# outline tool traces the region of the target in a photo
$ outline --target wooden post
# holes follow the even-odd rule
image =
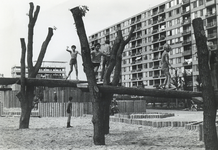
[[[64,90],[61,90],[61,117],[62,117],[66,116],[63,114],[65,113],[64,110]]]

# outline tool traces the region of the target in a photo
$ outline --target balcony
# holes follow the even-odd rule
[[[184,31],[182,34],[183,36],[186,35],[191,34],[191,31]]]
[[[137,37],[133,36],[135,37],[131,37],[131,40],[133,40]]]
[[[132,44],[131,48],[135,48],[137,46],[133,45]]]
[[[163,50],[163,46],[161,46],[160,45],[159,50]]]
[[[158,41],[160,39],[156,38],[152,41],[153,43]]]
[[[185,50],[182,54],[183,56],[192,55],[192,51],[190,50]]]
[[[182,5],[185,5],[190,3],[190,0],[182,0]]]
[[[158,20],[158,22],[162,22],[166,19],[164,18],[162,18]]]
[[[217,38],[217,34],[215,33],[211,33],[213,34],[208,34],[208,41],[210,39]]]
[[[188,10],[190,11],[183,10],[181,14],[184,15],[188,14],[192,11]]]
[[[136,52],[135,55],[141,55],[141,52]]]
[[[160,9],[159,12],[160,13],[164,12],[164,8],[162,9]]]
[[[109,35],[111,33],[107,32],[106,33],[105,35]],[[96,36],[96,38],[97,38],[97,37]]]
[[[158,11],[154,11],[152,15],[153,16],[158,14]]]
[[[158,60],[158,57],[155,57],[151,60],[155,61],[153,60]]]
[[[138,68],[137,70],[138,72],[142,71],[142,68]]]
[[[137,80],[137,77],[134,77],[130,80]]]
[[[135,38],[137,39],[141,38],[141,35],[139,35]]]
[[[140,43],[136,45],[136,47],[140,47],[141,45],[141,43]]]
[[[192,64],[192,62],[187,63],[189,62],[185,62],[184,61],[183,66],[191,66]]]
[[[216,15],[216,12],[212,12],[211,11],[207,12],[207,14],[205,16],[206,18],[211,17]]]
[[[190,41],[183,41],[182,46],[183,44],[183,46],[192,44],[192,42]]]
[[[206,28],[208,29],[209,28],[216,27],[217,23],[216,25],[216,22],[211,22],[207,24]]]
[[[157,24],[158,22],[158,20],[154,20],[152,24],[153,25]]]
[[[159,67],[159,65],[156,65],[152,68],[154,69],[158,69]]]
[[[191,23],[191,19],[186,19],[185,20],[184,19],[182,23],[183,25],[190,24]]]
[[[165,77],[165,75],[163,74],[161,74],[160,77]]]
[[[158,78],[159,76],[159,74],[155,75],[154,74],[153,78]]]
[[[159,40],[160,40],[160,41],[165,39],[165,36],[161,36]]]
[[[153,51],[158,51],[158,47],[157,47],[152,50]]]
[[[136,54],[137,53],[132,53],[131,56],[135,56]]]
[[[158,29],[154,29],[152,32],[152,34],[159,32],[158,31]]]
[[[141,18],[137,18],[136,22],[140,22]]]
[[[137,31],[141,29],[141,26],[140,26],[136,28],[136,32]]]
[[[131,22],[131,25],[135,23],[135,21],[133,19]]]

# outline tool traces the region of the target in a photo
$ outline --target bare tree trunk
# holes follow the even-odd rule
[[[39,6],[36,7],[36,11],[34,13],[34,5],[31,1],[30,6],[29,13],[28,36],[27,53],[28,73],[28,77],[33,78],[35,78],[42,63],[47,47],[53,35],[53,29],[49,28],[48,34],[44,42],[43,43],[35,66],[33,66],[32,58],[33,56],[33,39],[35,22],[36,22],[40,8]],[[25,128],[29,128],[29,122],[32,108],[33,104],[34,92],[34,86],[32,85],[28,85],[27,87],[25,80],[25,68],[26,70],[25,63],[26,45],[24,40],[22,37],[21,42],[22,51],[21,62],[21,92],[17,95],[21,103],[21,112],[20,123],[19,128],[21,129]]]
[[[207,42],[207,38],[206,38],[204,29],[203,24],[203,20],[200,18],[198,18],[193,20],[193,25],[196,42],[197,48],[198,60],[199,72],[202,83],[202,92],[204,103],[203,107],[204,113],[204,137],[205,149],[208,150],[213,150],[218,149],[218,144],[216,128],[215,122],[216,118],[216,104],[214,90],[212,87],[211,76],[208,64],[208,58],[209,54],[206,42]]]
[[[103,104],[102,93],[100,93],[96,83],[96,81],[94,73],[93,66],[91,61],[89,44],[87,38],[83,22],[82,17],[84,14],[83,10],[78,7],[76,7],[70,10],[72,14],[75,21],[76,29],[77,29],[77,33],[79,37],[81,45],[81,52],[83,61],[84,69],[88,82],[89,87],[89,91],[91,95],[93,110],[93,116],[92,120],[94,127],[94,134],[93,138],[95,146],[96,145],[105,145],[104,126],[103,122],[104,110]]]
[[[22,100],[21,103],[21,114],[19,127],[20,129],[29,128],[29,124],[31,112],[33,104],[34,90],[34,86],[26,86],[26,93],[25,100]]]
[[[120,78],[121,74],[122,56],[122,54],[126,44],[130,41],[132,34],[134,30],[134,28],[131,28],[130,32],[127,39],[125,41],[123,38],[121,30],[118,30],[117,38],[118,44],[113,47],[114,52],[112,54],[114,55],[111,57],[110,64],[112,65],[108,67],[110,67],[108,71],[107,69],[107,73],[104,79],[104,85],[108,85],[110,80],[110,76],[109,76],[114,68],[115,65],[115,67],[114,76],[112,81],[112,85],[115,86],[117,86],[119,83]],[[105,93],[105,99],[107,100],[105,103],[104,107],[105,112],[104,114],[104,118],[105,134],[109,134],[109,127],[110,111],[110,107],[111,101],[113,97],[113,95]],[[113,59],[114,57],[115,59],[115,60]]]
[[[103,105],[104,109],[104,114],[103,112],[104,116],[103,115],[104,119],[104,134],[109,134],[109,129],[110,129],[109,125],[110,115],[110,107],[111,101],[113,97],[113,94],[108,93],[104,93],[103,92],[102,97],[104,101]]]

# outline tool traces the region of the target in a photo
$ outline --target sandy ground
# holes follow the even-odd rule
[[[19,117],[0,117],[0,150],[12,149],[17,150],[44,150],[42,149],[51,150],[98,150],[191,150],[204,150],[204,143],[198,140],[198,131],[193,131],[187,130],[182,127],[173,127],[155,128],[147,126],[135,125],[128,124],[115,122],[110,122],[110,134],[105,136],[106,146],[95,146],[93,143],[93,126],[91,122],[91,116],[85,116],[83,117],[72,117],[72,122],[73,128],[66,128],[66,122],[67,118],[52,118],[54,117],[47,118],[43,118],[31,117],[29,129],[18,129],[19,123]],[[179,111],[175,113],[175,117],[167,118],[173,120],[183,119],[188,121],[193,119],[198,121],[202,120],[202,112]],[[157,110],[149,110],[155,112]]]

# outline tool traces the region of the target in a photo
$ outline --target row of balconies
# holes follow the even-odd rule
[[[138,72],[142,71],[142,68],[137,68],[139,69],[132,69],[131,72]]]
[[[161,41],[165,40],[165,36],[161,36],[160,38],[154,38],[152,42],[153,43],[158,42],[156,41]]]
[[[165,8],[160,8],[158,12],[158,10],[152,12],[154,13],[150,16],[155,16],[156,15],[164,12]]]

